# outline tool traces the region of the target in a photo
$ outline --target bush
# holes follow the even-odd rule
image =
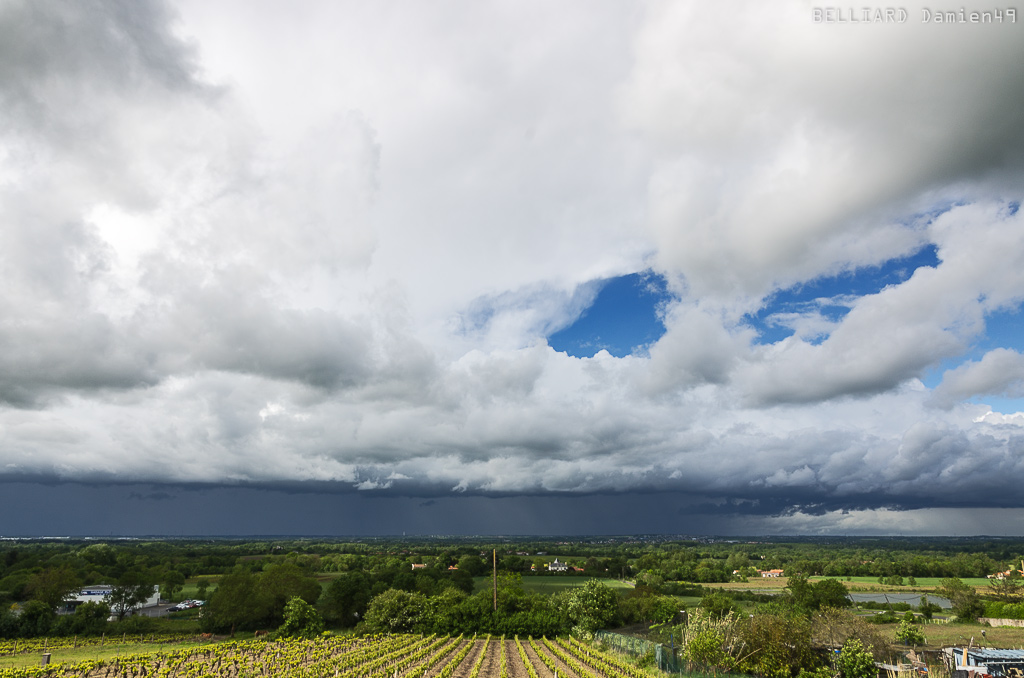
[[[20,636],[27,637],[45,636],[49,634],[57,616],[48,605],[38,600],[30,600],[22,606],[22,611],[19,617]]]
[[[584,637],[591,637],[594,631],[603,628],[609,628],[617,616],[619,603],[617,594],[605,584],[595,579],[590,579],[582,586],[569,589],[564,596],[564,613],[572,624],[574,632]]]
[[[838,658],[837,663],[842,678],[873,678],[877,675],[878,671],[874,664],[874,658],[864,647],[860,640],[851,637],[844,644]]]
[[[901,602],[887,602],[865,601],[857,604],[860,609],[879,610],[893,610],[901,612],[904,612],[913,608],[909,603]]]
[[[942,607],[929,601],[926,595],[922,595],[918,608],[924,618],[930,620],[936,612],[942,612]]]
[[[79,605],[73,615],[59,616],[52,630],[55,635],[99,635],[107,630],[107,620],[110,615],[110,607],[104,603],[90,601]]]
[[[796,678],[833,678],[831,669],[828,667],[818,667],[820,668],[810,670],[806,669],[801,669]]]
[[[774,611],[764,610],[754,615],[742,618],[738,625],[739,644],[744,647],[737,668],[745,673],[750,673],[758,676],[788,678],[803,668],[815,666],[818,662],[811,644],[811,623],[807,616],[795,610],[780,607]]]
[[[956,578],[942,579],[936,592],[946,597],[951,601],[952,608],[958,619],[964,621],[974,621],[985,612],[985,606],[976,590]]]
[[[921,645],[925,643],[925,639],[923,634],[920,629],[904,618],[900,623],[895,635],[895,641],[907,645]]]
[[[279,635],[285,637],[314,638],[324,631],[324,621],[315,608],[300,597],[294,596],[286,604],[284,610],[284,622],[278,631]]]
[[[389,589],[372,599],[366,613],[365,624],[369,631],[381,633],[398,633],[413,632],[424,618],[427,606],[427,598],[419,593],[413,593],[397,589]]]
[[[660,592],[667,595],[687,597],[700,597],[705,593],[705,589],[701,585],[683,582],[673,581],[671,582],[666,582],[659,587]]]
[[[739,611],[737,605],[729,595],[720,591],[714,591],[703,596],[698,606],[716,618],[722,618],[734,612]]]
[[[890,610],[883,613],[874,615],[868,618],[868,621],[873,624],[894,624],[901,620],[893,611]]]
[[[124,620],[118,622],[110,623],[107,628],[108,634],[120,634],[137,635],[153,633],[158,626],[157,620],[151,617],[138,615],[134,615],[125,618]]]
[[[687,656],[690,661],[707,668],[728,671],[732,669],[735,661],[733,657],[729,655],[724,647],[725,639],[719,629],[708,627],[700,630],[688,638],[687,649]]]
[[[984,616],[992,618],[1009,619],[1024,619],[1024,603],[988,602],[985,606],[985,611]]]

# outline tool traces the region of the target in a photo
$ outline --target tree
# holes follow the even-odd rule
[[[459,569],[449,573],[449,578],[452,585],[467,594],[473,593],[475,587],[475,583],[472,576],[466,571]]]
[[[20,619],[7,605],[0,606],[0,638],[14,638],[20,635]]]
[[[366,575],[358,571],[344,573],[332,581],[324,593],[322,607],[325,618],[333,624],[337,624],[344,627],[353,627],[365,615],[370,599],[370,585]]]
[[[847,610],[831,608],[824,608],[812,616],[813,637],[823,640],[829,650],[841,648],[849,639],[857,639],[866,650],[873,655],[883,656],[887,651],[889,646],[888,639],[881,634],[878,625],[870,623],[863,617],[854,614]],[[832,653],[833,668],[837,668],[835,663],[838,657]]]
[[[806,575],[799,573],[789,575],[789,579],[786,588],[794,607],[802,611],[809,612],[816,609],[814,598],[814,591]]]
[[[789,677],[797,673],[803,668],[815,665],[818,660],[812,646],[811,623],[807,616],[782,605],[768,605],[755,615],[742,617],[736,625],[739,638],[734,644],[740,645],[738,670],[761,676]]]
[[[931,620],[935,612],[940,612],[942,608],[938,605],[931,603],[928,599],[927,595],[922,595],[920,600],[919,609],[925,619]]]
[[[181,591],[185,583],[185,578],[183,574],[176,569],[170,569],[164,574],[161,592],[163,598],[167,600],[172,600],[174,596],[177,592]]]
[[[958,619],[969,621],[975,620],[984,613],[984,604],[976,590],[963,582],[958,578],[948,578],[940,581],[940,585],[937,589],[941,594],[950,600],[952,608]]]
[[[735,664],[734,658],[726,651],[724,638],[717,629],[709,627],[693,633],[688,639],[688,643],[686,647],[688,659],[702,667],[730,671]]]
[[[815,609],[832,608],[844,608],[852,605],[848,590],[844,584],[839,580],[828,578],[819,581],[812,585],[814,596],[814,601]]]
[[[922,645],[925,641],[923,634],[919,628],[905,618],[900,623],[895,635],[895,641],[907,645]],[[913,614],[908,612],[911,616]]]
[[[838,658],[837,663],[842,678],[873,678],[877,676],[878,670],[874,663],[874,658],[864,647],[860,640],[851,637],[844,644]]]
[[[27,637],[43,636],[48,634],[56,618],[55,612],[45,603],[39,600],[30,600],[22,606],[21,614],[19,618],[20,635]]]
[[[140,574],[133,572],[128,572],[113,586],[105,601],[110,607],[113,614],[121,621],[152,595],[154,591],[154,585],[142,583]]]
[[[105,602],[88,601],[77,606],[74,613],[70,615],[59,616],[55,628],[50,631],[60,635],[100,635],[106,628],[108,619],[111,613],[109,606]]]
[[[822,580],[812,584],[805,575],[797,574],[790,577],[787,587],[789,591],[794,607],[804,612],[808,613],[825,608],[840,608],[849,607],[852,603],[848,596],[848,589],[841,581],[830,578]]]
[[[738,610],[736,604],[730,596],[724,592],[716,590],[706,594],[702,597],[698,607],[706,611],[711,615],[717,618],[722,618]]]
[[[278,625],[283,619],[285,605],[292,597],[299,597],[309,604],[314,606],[321,594],[321,586],[314,577],[294,563],[286,562],[269,566],[258,577],[260,601],[264,618],[260,622],[270,626]]]
[[[54,612],[66,600],[79,589],[80,582],[74,572],[67,565],[56,568],[52,567],[32,576],[29,580],[26,588],[33,599],[38,600]]]
[[[608,627],[618,614],[618,596],[612,589],[602,582],[596,579],[590,579],[582,586],[570,589],[565,600],[566,605],[563,611],[573,625],[574,632],[589,638],[595,630]]]
[[[955,577],[941,579],[937,588],[936,586],[936,592],[945,597],[951,600],[959,594],[963,593],[971,588],[960,579]]]
[[[1003,602],[1015,602],[1020,598],[1022,581],[1020,572],[1016,570],[1010,570],[1010,573],[1001,577],[994,577],[989,580],[989,586],[993,595],[999,600]]]
[[[459,589],[450,587],[434,597],[427,599],[424,621],[429,630],[435,633],[447,635],[456,635],[464,630],[465,617],[463,604],[468,598],[467,594]]]
[[[324,621],[315,608],[300,597],[294,596],[286,604],[284,610],[284,621],[279,630],[279,635],[287,637],[314,638],[324,631]]]
[[[221,579],[217,587],[204,607],[204,612],[201,623],[206,631],[225,631],[231,629],[232,635],[237,628],[256,628],[256,623],[264,616],[258,594],[257,579],[253,573],[246,570],[238,569]]]
[[[197,595],[200,600],[206,600],[208,596],[208,589],[210,582],[204,578],[200,578],[197,582]]]
[[[642,622],[658,624],[664,624],[670,622],[685,606],[674,597],[655,594],[652,590],[640,591],[635,589],[620,601],[619,607],[625,623],[633,623]]]
[[[395,589],[389,589],[371,600],[365,616],[366,627],[372,632],[391,633],[413,632],[422,621],[427,607],[427,599],[422,594]]]
[[[740,645],[734,641],[736,621],[734,615],[730,614],[722,618],[718,618],[701,609],[693,615],[685,629],[681,648],[688,661],[703,668],[730,671],[735,667],[737,660],[729,650],[735,651]]]
[[[489,572],[489,568],[479,556],[466,555],[459,559],[458,564],[459,571],[463,571],[474,577],[483,575]]]

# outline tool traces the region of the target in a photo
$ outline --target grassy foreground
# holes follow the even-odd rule
[[[50,663],[75,663],[87,661],[108,660],[128,655],[139,654],[150,654],[188,649],[203,644],[209,645],[212,641],[201,642],[180,641],[164,643],[125,643],[109,642],[103,645],[88,645],[75,648],[61,648],[49,650],[51,656]],[[13,655],[0,656],[0,668],[19,668],[41,666],[42,652],[32,652]]]
[[[990,627],[977,624],[953,623],[935,623],[919,626],[926,639],[925,647],[930,650],[948,646],[965,645],[973,639],[973,646],[1006,649],[1013,649],[1024,648],[1024,628],[1012,627]],[[895,625],[888,625],[881,628],[892,628],[884,633],[888,636],[892,636],[896,629]],[[982,636],[984,630],[986,635]]]

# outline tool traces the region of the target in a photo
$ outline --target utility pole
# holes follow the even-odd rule
[[[492,578],[493,588],[493,608],[495,612],[497,608],[497,584],[496,575],[497,571],[496,566],[496,548],[493,551],[493,574]]]

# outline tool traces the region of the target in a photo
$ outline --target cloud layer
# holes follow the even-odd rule
[[[1024,397],[1024,345],[979,349],[994,316],[1014,314],[1024,298],[1024,133],[1017,118],[1024,104],[1024,43],[1015,24],[922,25],[916,6],[905,24],[816,24],[806,2],[780,4],[632,3],[305,3],[301,8],[223,3],[4,4],[0,9],[0,427],[0,471],[5,478],[323,488],[401,497],[516,496],[675,493],[691,513],[818,517],[891,508],[1024,507],[1024,418],[991,411],[985,399]],[[599,279],[650,269],[667,278],[675,296],[665,311],[666,333],[642,355],[577,358],[551,350],[544,338],[584,313]],[[872,294],[841,299],[849,313],[827,323],[811,308],[786,320],[811,330],[765,345],[746,321],[781,290],[904,257],[930,244],[940,261]]]

